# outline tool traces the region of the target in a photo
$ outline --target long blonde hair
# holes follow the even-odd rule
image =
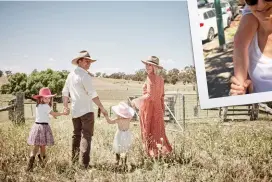
[[[153,70],[155,75],[159,75],[160,74],[162,69],[161,69],[154,65],[150,64],[148,64],[152,66]]]

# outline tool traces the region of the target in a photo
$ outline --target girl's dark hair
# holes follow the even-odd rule
[[[36,101],[36,106],[37,108],[39,104],[45,104],[42,99],[42,97],[39,97]],[[52,108],[53,98],[51,98],[49,104],[50,108],[51,106]]]

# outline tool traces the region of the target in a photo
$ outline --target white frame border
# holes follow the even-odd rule
[[[266,92],[249,94],[236,96],[231,96],[211,99],[209,98],[207,81],[206,76],[205,62],[204,61],[202,41],[199,35],[200,30],[199,23],[198,15],[197,0],[187,0],[188,12],[189,16],[190,28],[192,44],[192,48],[194,59],[193,59],[195,64],[197,79],[197,83],[201,109],[206,109],[220,107],[238,105],[243,105],[256,103],[267,102],[272,101],[272,92]]]

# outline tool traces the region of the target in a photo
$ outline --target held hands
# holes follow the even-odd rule
[[[70,109],[68,107],[64,107],[63,112],[62,111],[63,115],[69,115],[70,113]]]
[[[132,105],[133,109],[136,109],[135,99],[134,98],[131,102],[131,107]]]
[[[133,99],[131,102],[131,106],[132,106],[134,110],[138,109],[142,107],[143,101],[141,97],[139,98]]]
[[[242,95],[246,94],[248,88],[251,89],[252,89],[252,84],[251,80],[247,79],[242,85],[235,76],[232,76],[230,80],[231,86],[229,87],[231,87],[229,95],[233,96],[234,95]]]
[[[106,116],[105,117],[107,122],[109,123],[111,121],[108,115]]]

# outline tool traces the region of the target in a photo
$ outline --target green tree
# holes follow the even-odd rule
[[[137,71],[136,70],[133,80],[136,81],[142,81],[146,80],[147,74],[145,69],[141,69]]]
[[[96,78],[97,77],[100,77],[102,75],[101,72],[99,72],[95,73]]]
[[[15,94],[17,92],[24,92],[26,90],[27,76],[25,73],[15,73],[17,74],[9,75],[8,78],[8,82],[10,83],[1,86],[1,90],[5,90],[3,91],[7,94]]]
[[[172,68],[174,69],[168,71],[167,78],[168,82],[172,84],[176,84],[179,80],[179,75],[180,71],[176,68]]]
[[[184,68],[185,69],[181,71],[178,76],[180,81],[184,82],[182,83],[185,84],[189,84],[187,83],[196,84],[196,76],[195,67],[193,66],[187,66]]]
[[[176,75],[172,75],[170,80],[171,82],[170,83],[174,85],[178,82],[178,76]]]
[[[5,72],[6,76],[8,76],[12,75],[12,71],[8,71],[10,70],[6,71]]]
[[[159,75],[163,78],[165,83],[169,83],[169,78],[168,78],[166,69],[162,69],[159,71]]]
[[[31,74],[28,77],[26,74],[22,73],[17,73],[9,76],[8,79],[8,84],[2,85],[1,90],[2,90],[2,94],[6,93],[9,94],[15,94],[15,93],[20,91],[25,92],[26,97],[30,97],[35,94],[37,94],[42,87],[49,87],[54,94],[61,95],[62,89],[65,83],[65,81],[69,73],[68,71],[53,71],[52,69],[48,69],[43,71],[38,72],[37,70],[33,70]]]
[[[107,74],[105,73],[103,73],[102,76],[103,78],[107,78]]]
[[[0,71],[0,77],[4,76],[3,75],[3,71],[1,69]]]

